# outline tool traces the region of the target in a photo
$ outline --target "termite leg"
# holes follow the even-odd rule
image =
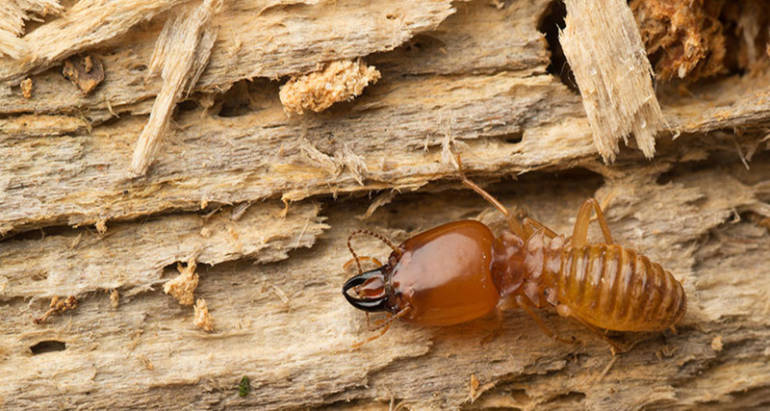
[[[480,344],[485,345],[493,341],[500,336],[503,323],[503,316],[502,311],[500,307],[496,307],[492,314],[492,318],[493,322],[492,329],[487,335],[482,338]]]
[[[619,342],[614,340],[606,335],[594,326],[588,323],[579,317],[573,314],[570,308],[563,304],[559,304],[556,308],[558,314],[565,317],[572,318],[585,327],[591,332],[606,342],[610,347],[610,351],[614,357],[617,353],[622,353],[628,351],[629,347]]]
[[[542,230],[547,237],[553,238],[558,236],[558,234],[538,221],[535,220],[528,217],[525,217],[522,222],[525,228],[528,232],[528,237],[533,233],[538,230]]]
[[[582,247],[586,244],[587,238],[588,228],[591,221],[591,217],[592,211],[596,211],[597,219],[607,244],[613,244],[614,242],[610,231],[603,213],[596,199],[592,198],[585,201],[578,211],[571,241],[572,246],[576,248]]]
[[[396,314],[390,317],[382,326],[383,327],[381,332],[375,335],[371,336],[366,339],[362,341],[357,342],[352,345],[352,349],[357,349],[365,344],[375,340],[379,338],[385,334],[389,329],[391,325],[396,319],[400,318],[409,312],[411,308],[409,305]]]
[[[670,329],[671,331],[674,335],[678,335],[678,332],[675,326],[676,325],[671,325]]]
[[[532,309],[529,303],[521,296],[517,296],[516,301],[519,307],[520,307],[533,319],[544,334],[553,339],[560,342],[568,344],[573,344],[576,342],[573,336],[569,339],[565,338],[559,336],[550,329],[545,323]]]
[[[521,238],[526,238],[526,233],[520,221],[510,213],[508,209],[501,204],[496,198],[479,186],[467,178],[464,172],[460,155],[457,153],[456,158],[458,165],[458,171],[460,175],[462,183],[480,195],[502,213],[506,218],[510,230],[515,234]]]

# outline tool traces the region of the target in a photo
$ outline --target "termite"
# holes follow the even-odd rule
[[[621,347],[603,334],[602,330],[646,332],[657,332],[672,328],[686,312],[686,297],[681,283],[659,265],[640,253],[615,243],[598,202],[591,197],[579,208],[571,237],[561,236],[533,218],[515,216],[494,197],[466,177],[460,165],[460,177],[463,184],[483,197],[506,217],[507,226],[497,238],[485,224],[471,220],[451,222],[418,234],[396,246],[383,235],[364,230],[353,231],[348,239],[348,247],[358,268],[358,274],[347,280],[342,288],[343,295],[354,307],[369,312],[385,311],[391,314],[380,333],[354,345],[356,347],[382,336],[396,319],[427,326],[447,326],[474,320],[490,313],[501,304],[521,307],[549,337],[562,341],[569,341],[552,332],[533,310],[551,307],[561,316],[574,319],[607,341],[616,350]],[[359,260],[351,245],[351,238],[357,234],[370,234],[384,241],[393,251],[383,265],[370,257],[361,257],[376,262],[379,267],[363,273]],[[588,244],[587,235],[593,211],[603,234],[604,242]]]

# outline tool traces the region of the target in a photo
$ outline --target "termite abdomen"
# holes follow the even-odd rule
[[[550,273],[556,277],[558,302],[569,309],[569,314],[596,327],[620,331],[659,331],[671,327],[683,316],[686,310],[686,300],[682,285],[658,264],[652,262],[646,257],[632,250],[613,244],[595,244],[577,248],[566,248],[561,253],[562,264],[558,273]]]

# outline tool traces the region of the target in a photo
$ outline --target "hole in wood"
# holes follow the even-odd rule
[[[549,66],[547,68],[547,72],[560,78],[560,81],[573,91],[578,92],[578,88],[571,69],[566,59],[559,41],[559,30],[565,27],[566,8],[564,4],[561,0],[555,0],[550,3],[541,17],[537,27],[538,30],[544,34],[551,54]]]
[[[180,112],[197,110],[199,108],[199,104],[196,101],[192,100],[185,100],[177,104],[177,111]]]
[[[214,106],[219,108],[218,117],[238,117],[252,114],[257,111],[273,106],[278,98],[279,88],[279,82],[266,79],[255,79],[251,80],[244,80],[234,83],[232,87],[222,94],[216,96]]]
[[[46,341],[41,341],[29,347],[33,355],[43,354],[44,353],[62,351],[66,349],[66,345],[65,342],[53,340],[44,340]]]
[[[576,406],[580,404],[585,400],[586,396],[584,393],[576,391],[570,391],[567,393],[558,395],[551,400],[551,404],[560,404]]]
[[[504,141],[509,144],[515,144],[521,142],[523,137],[523,132],[521,131],[520,131],[512,133],[506,134],[502,136],[503,141]]]

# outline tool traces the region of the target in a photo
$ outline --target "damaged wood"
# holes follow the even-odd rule
[[[7,0],[3,6],[3,10],[0,13],[0,58],[5,55],[13,59],[19,59],[26,50],[26,46],[20,38],[25,32],[25,26],[27,21],[32,20],[38,20],[43,17],[58,15],[64,10],[58,0]]]
[[[513,72],[489,76],[408,79],[392,83],[381,82],[347,111],[305,118],[287,118],[277,97],[277,89],[270,83],[255,84],[251,96],[257,109],[236,117],[203,117],[196,110],[179,114],[178,121],[189,126],[167,132],[168,148],[159,154],[148,176],[136,180],[127,172],[133,139],[145,124],[143,118],[129,118],[88,132],[58,138],[38,137],[0,140],[0,155],[5,173],[0,179],[5,186],[5,208],[0,210],[0,232],[20,231],[51,224],[95,224],[100,218],[123,219],[175,209],[194,209],[203,201],[229,204],[281,195],[294,202],[312,195],[399,187],[414,188],[440,178],[456,176],[454,166],[443,162],[439,148],[448,134],[453,141],[468,144],[463,151],[469,169],[490,174],[501,172],[518,172],[590,161],[596,152],[578,97],[549,75],[521,77]],[[691,98],[692,105],[671,105],[669,122],[689,133],[702,133],[725,127],[747,127],[765,119],[770,111],[770,88],[752,87],[752,79],[741,79],[736,86],[749,91],[756,97],[734,105],[734,94],[714,93],[718,98],[707,102]],[[345,167],[349,149],[366,164],[365,172],[356,176],[355,167]],[[303,148],[308,141],[324,156],[312,157]],[[749,133],[740,139],[758,140],[765,136]],[[548,101],[559,101],[548,110],[537,109]],[[440,90],[442,97],[438,102],[433,96]],[[510,135],[522,138],[507,142]]]
[[[559,40],[581,93],[582,101],[591,127],[594,143],[605,161],[612,162],[619,150],[619,139],[627,140],[632,133],[638,147],[648,159],[655,155],[655,134],[664,127],[664,119],[651,80],[653,72],[644,50],[640,35],[632,13],[625,1],[617,0],[598,2],[591,0],[566,0],[567,17],[565,29],[560,32]]]
[[[435,161],[441,153],[423,151],[424,147],[438,147],[448,133],[456,140],[474,140],[488,135],[491,142],[522,131],[524,125],[554,124],[562,115],[580,116],[576,97],[549,76],[522,77],[506,73],[497,75],[407,80],[375,87],[349,112],[319,116],[287,118],[272,83],[255,84],[251,97],[260,109],[235,117],[201,116],[202,112],[190,111],[178,114],[177,121],[190,126],[169,131],[164,137],[168,143],[144,178],[134,179],[127,169],[134,137],[144,125],[143,118],[128,118],[86,133],[53,138],[34,137],[0,141],[0,154],[5,169],[22,171],[5,176],[8,208],[0,211],[0,231],[7,232],[43,224],[61,223],[73,225],[94,224],[99,218],[124,219],[175,208],[194,209],[203,201],[228,204],[282,195],[293,201],[321,193],[369,190],[393,186],[417,186],[455,171],[448,165]],[[498,143],[485,155],[496,155],[485,168],[491,171],[506,164],[526,168],[532,160],[551,154],[560,158],[573,157],[575,151],[584,148],[583,157],[592,154],[590,135],[575,133],[556,147],[538,146],[535,153],[510,157],[528,146]],[[37,179],[26,176],[20,163],[48,159],[34,171],[50,177]],[[567,102],[551,111],[533,110],[552,96],[561,94]],[[357,162],[349,153],[353,152],[366,163],[365,184],[360,185],[354,172]],[[307,155],[306,140],[324,155],[313,157]],[[22,215],[13,211],[21,201],[28,208]],[[469,165],[480,168],[479,161],[469,152]],[[443,97],[438,106],[433,94],[440,90]],[[95,181],[90,174],[98,167],[100,176]],[[549,165],[547,161],[538,161],[529,167]],[[575,139],[584,139],[586,147],[574,144]],[[341,174],[334,165],[338,162],[344,167]],[[236,153],[232,158],[221,153]],[[71,171],[62,175],[62,167]]]
[[[246,257],[258,262],[269,262],[286,258],[289,249],[312,246],[317,236],[327,228],[319,214],[319,206],[311,204],[294,205],[284,219],[278,218],[283,206],[277,201],[250,208],[238,222],[231,221],[229,209],[216,210],[210,217],[187,214],[171,215],[149,221],[112,225],[103,236],[87,229],[69,230],[63,233],[47,235],[44,239],[17,240],[4,243],[0,251],[0,261],[4,262],[0,276],[0,299],[5,300],[14,297],[46,298],[58,295],[75,295],[101,290],[120,289],[123,296],[130,296],[150,289],[165,281],[161,276],[164,267],[180,262],[186,262],[193,256],[198,264],[213,265]]]
[[[206,69],[201,75],[196,91],[218,92],[227,89],[236,81],[258,77],[272,78],[315,71],[321,63],[336,60],[357,58],[371,53],[391,50],[416,34],[433,29],[454,11],[450,1],[418,0],[400,0],[383,3],[364,0],[341,0],[333,3],[301,0],[280,2],[271,1],[240,0],[226,3],[210,24],[219,32]],[[96,0],[79,2],[61,18],[45,25],[24,38],[28,44],[48,44],[33,61],[0,59],[0,80],[13,84],[29,73],[39,73],[34,78],[39,87],[35,98],[28,102],[8,87],[0,87],[1,113],[65,112],[77,109],[99,120],[110,107],[119,112],[132,110],[130,105],[154,96],[161,87],[161,79],[157,78],[145,83],[147,66],[165,19],[150,20],[141,30],[128,31],[135,25],[167,11],[183,0],[99,2],[100,7],[90,7]],[[42,70],[57,61],[121,35],[125,36],[102,57],[109,83],[88,96],[78,96],[62,91],[63,78]],[[92,31],[103,15],[116,16],[103,31]],[[73,24],[74,28],[65,31],[73,37],[60,40],[61,25]]]
[[[98,0],[83,0],[77,2],[57,18],[35,30],[22,38],[25,50],[17,59],[0,61],[0,81],[13,81],[20,80],[20,76],[39,73],[59,61],[84,50],[101,44],[126,33],[131,27],[188,0],[147,0],[116,2],[105,2]],[[109,20],[104,18],[110,16]]]
[[[487,319],[451,328],[425,328],[399,322],[381,338],[353,352],[349,346],[370,333],[364,316],[339,297],[339,286],[348,275],[341,267],[351,257],[345,244],[350,230],[364,227],[382,232],[398,241],[441,222],[473,216],[499,230],[505,224],[501,216],[473,193],[465,191],[400,196],[363,222],[349,217],[367,209],[368,201],[345,201],[342,208],[332,205],[328,212],[330,229],[312,250],[294,252],[289,260],[257,267],[248,262],[222,264],[203,270],[197,293],[215,308],[216,331],[204,337],[191,330],[190,313],[159,293],[142,293],[112,312],[108,296],[91,297],[82,302],[68,329],[50,327],[32,334],[13,324],[3,336],[9,358],[4,364],[19,362],[27,346],[44,339],[67,341],[67,350],[44,362],[33,362],[0,391],[9,407],[20,405],[31,399],[67,406],[174,406],[180,397],[196,408],[215,404],[255,406],[266,409],[348,403],[387,403],[392,398],[410,407],[456,408],[470,405],[468,382],[472,374],[486,387],[473,406],[491,407],[501,403],[510,406],[556,408],[560,405],[594,409],[730,402],[744,388],[753,393],[770,385],[765,341],[770,335],[764,298],[770,290],[758,264],[742,268],[740,282],[716,272],[734,269],[749,249],[753,261],[770,258],[768,231],[747,221],[733,222],[734,210],[749,210],[763,203],[756,197],[766,194],[763,184],[740,182],[747,174],[735,159],[727,170],[699,171],[683,166],[669,172],[669,182],[655,182],[667,168],[629,168],[603,185],[601,176],[576,175],[553,181],[547,172],[489,188],[508,206],[518,205],[559,232],[569,232],[578,206],[587,197],[608,198],[607,217],[617,242],[642,251],[684,280],[691,306],[677,334],[625,334],[623,338],[638,342],[633,350],[616,358],[616,364],[603,375],[612,358],[604,342],[582,328],[553,314],[545,318],[559,333],[576,336],[582,343],[576,347],[552,341],[520,310],[505,312],[502,321]],[[115,390],[133,395],[116,398],[105,391],[87,393],[91,379],[71,381],[64,402],[38,378],[49,366],[69,375],[98,375]],[[355,244],[359,254],[383,258],[389,249],[375,239],[363,238]],[[217,352],[204,368],[187,368],[185,364],[198,358],[197,353]],[[254,388],[246,398],[238,396],[237,382],[246,374]],[[23,315],[28,303],[15,303],[6,307],[5,316]],[[726,233],[733,246],[723,254],[713,254]],[[101,343],[97,355],[80,355],[97,341]],[[761,404],[761,395],[742,396],[747,404]],[[770,170],[766,167],[751,176],[768,181]],[[723,336],[723,350],[711,348],[714,337]],[[737,385],[731,374],[737,371],[746,377]],[[741,295],[741,305],[721,303]],[[697,245],[704,237],[712,246],[701,250]],[[718,189],[727,185],[734,191],[727,197]],[[201,380],[207,380],[205,395],[200,392]],[[176,347],[171,357],[164,347]],[[147,371],[143,358],[154,365]],[[578,393],[564,399],[564,392]],[[748,328],[735,327],[738,320]],[[658,361],[657,352],[667,353]],[[698,396],[708,389],[709,397]]]
[[[736,1],[714,0],[682,0],[670,1],[648,0],[632,0],[629,5],[634,12],[648,53],[652,59],[657,77],[662,80],[683,79],[689,83],[738,69],[753,73],[766,71],[770,58],[767,47],[770,40],[770,33],[767,29],[770,18],[770,6],[762,0],[742,0]]]
[[[115,12],[115,19],[86,39],[72,36],[99,25],[99,17],[81,8],[96,2],[63,2],[61,17],[48,16],[18,39],[28,44],[49,39],[53,28],[73,25],[60,44],[47,44],[35,60],[0,58],[0,73],[13,74],[0,88],[0,327],[1,408],[189,408],[476,409],[511,407],[522,409],[763,408],[770,393],[769,261],[770,257],[770,76],[761,70],[730,71],[697,83],[658,80],[656,93],[666,124],[655,137],[655,158],[647,161],[639,151],[621,147],[612,165],[603,164],[581,96],[559,80],[565,63],[552,54],[544,32],[555,34],[560,21],[547,0],[485,1],[400,1],[230,0],[208,23],[218,31],[205,69],[190,94],[170,106],[174,112],[154,161],[140,178],[128,172],[133,149],[163,85],[162,75],[145,81],[161,30],[177,14],[204,2],[98,2],[98,10]],[[554,313],[542,312],[550,327],[581,342],[573,346],[551,341],[520,309],[450,328],[419,327],[399,321],[381,338],[352,351],[352,344],[373,335],[365,317],[339,295],[350,256],[346,242],[352,230],[365,228],[381,232],[397,243],[435,225],[459,219],[479,219],[497,232],[506,225],[498,212],[459,184],[452,153],[460,153],[468,175],[511,207],[524,211],[560,233],[571,233],[578,206],[592,195],[603,205],[615,240],[646,255],[684,282],[689,310],[675,333],[616,334],[635,349],[613,358],[600,338]],[[340,101],[318,113],[287,117],[278,94],[285,79],[321,70],[331,61],[358,60],[380,71],[381,78],[352,101]],[[97,55],[104,64],[105,80],[86,97],[61,76],[60,63],[73,55]],[[390,249],[377,240],[363,237],[353,242],[357,254],[385,260]],[[184,272],[185,307],[161,289],[179,276],[179,262]],[[39,325],[32,322],[55,306],[72,296],[78,308],[54,313]],[[18,82],[26,77],[34,84],[29,100]],[[762,31],[753,38],[757,50],[764,46]],[[759,15],[742,26],[748,28],[763,20]]]
[[[130,172],[137,176],[145,174],[156,153],[161,142],[161,135],[165,133],[176,103],[182,98],[190,94],[207,65],[217,34],[216,30],[208,26],[209,22],[222,6],[222,0],[204,0],[198,7],[185,9],[172,17],[167,21],[159,36],[149,65],[148,74],[150,78],[159,74],[162,80],[162,84],[155,101],[147,123],[140,133],[135,146],[130,166]]]
[[[82,58],[72,58],[65,61],[62,70],[62,75],[69,80],[81,90],[85,94],[91,93],[104,79],[104,68],[99,58],[89,55]],[[25,98],[31,98],[31,93],[29,92],[24,93]],[[24,83],[28,81],[31,83],[31,79],[22,80],[22,88]]]

